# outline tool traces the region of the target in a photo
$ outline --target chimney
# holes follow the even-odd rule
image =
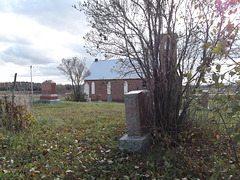
[[[98,59],[96,57],[95,62],[98,62]]]

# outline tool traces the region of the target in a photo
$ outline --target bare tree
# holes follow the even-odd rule
[[[80,86],[83,82],[84,78],[90,75],[90,72],[86,66],[85,61],[85,59],[81,60],[76,57],[71,58],[65,59],[63,57],[62,62],[58,67],[58,69],[71,80],[73,88],[74,94],[76,94],[80,92],[81,90]]]
[[[87,51],[94,56],[100,54],[109,57],[122,58],[122,63],[131,64],[140,77],[146,81],[147,88],[150,90],[154,104],[153,111],[155,129],[159,130],[163,133],[174,135],[178,133],[181,126],[187,118],[187,111],[193,99],[193,95],[201,84],[205,82],[206,73],[211,71],[210,68],[217,62],[221,62],[225,59],[233,59],[237,57],[233,55],[234,43],[239,40],[238,31],[239,19],[234,18],[238,15],[237,8],[239,5],[239,1],[225,0],[210,1],[190,0],[147,0],[88,0],[83,3],[79,3],[79,10],[84,11],[92,28],[92,30],[85,36]]]

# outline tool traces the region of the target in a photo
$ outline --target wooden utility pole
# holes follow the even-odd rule
[[[15,94],[16,81],[17,77],[17,73],[15,73],[13,85],[12,90],[12,107],[11,107],[13,111],[12,113],[11,111],[11,117],[9,125],[10,123],[10,132],[12,136],[14,129],[13,125],[14,117],[13,118],[14,112],[14,100],[15,96],[14,92]]]
[[[12,104],[14,104],[14,100],[15,96],[14,94],[16,85],[17,73],[15,73],[13,85],[12,90]]]

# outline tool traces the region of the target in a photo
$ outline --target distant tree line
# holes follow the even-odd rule
[[[22,82],[16,82],[15,92],[16,91],[31,91],[31,84],[30,82],[26,82],[20,81]],[[57,93],[63,94],[69,92],[71,92],[73,88],[72,85],[68,84],[64,85],[60,84],[58,84],[57,83],[56,88]],[[0,83],[0,91],[11,91],[13,86],[13,82],[3,82],[5,83]],[[42,89],[42,83],[33,83],[33,91],[37,93],[41,93]]]
[[[30,82],[26,82],[20,81],[22,82],[17,81],[16,84],[15,91],[31,91],[31,84]],[[11,90],[13,86],[13,82],[3,82],[5,83],[0,83],[0,91],[6,91]],[[36,91],[41,91],[41,83],[33,83],[33,90]]]

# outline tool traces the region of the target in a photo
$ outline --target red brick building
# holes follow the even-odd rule
[[[84,91],[93,101],[100,100],[106,101],[111,95],[113,101],[124,101],[124,94],[130,91],[135,90],[139,90],[143,88],[143,80],[139,78],[136,73],[129,75],[121,77],[121,75],[116,72],[121,72],[122,68],[118,63],[118,60],[95,60],[90,68],[91,75],[86,78],[85,77]],[[168,45],[169,51],[168,58],[171,63],[176,64],[177,62],[177,34],[173,34],[169,39],[169,36],[163,33],[160,40],[160,55],[159,59],[162,63],[161,64],[161,69],[165,74],[166,68],[166,50]],[[168,44],[168,40],[169,40],[169,44]]]
[[[91,66],[90,69],[91,75],[85,78],[84,88],[84,92],[88,94],[89,98],[93,101],[101,100],[106,101],[107,101],[108,97],[111,97],[113,101],[123,101],[124,99],[124,94],[130,91],[134,90],[138,90],[142,89],[143,85],[143,80],[138,77],[137,74],[133,74],[123,77],[122,77],[113,69],[117,67],[117,64],[118,60],[95,60]]]

